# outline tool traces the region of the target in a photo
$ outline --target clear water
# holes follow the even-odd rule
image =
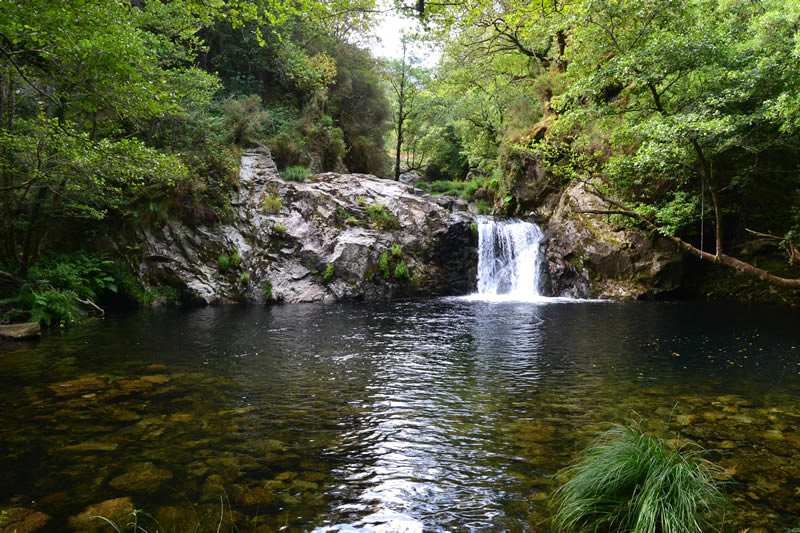
[[[759,527],[780,532],[800,523],[800,313],[785,309],[662,303],[492,303],[445,299],[391,303],[211,308],[144,312],[49,334],[38,343],[0,344],[0,469],[0,508],[25,507],[52,515],[47,531],[68,530],[68,519],[92,504],[129,495],[137,507],[157,517],[166,531],[216,531],[222,517],[222,531],[549,531],[547,499],[556,485],[554,475],[607,423],[638,419],[644,427],[667,437],[697,441],[733,475],[730,531]]]

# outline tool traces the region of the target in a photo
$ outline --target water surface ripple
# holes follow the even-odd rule
[[[646,429],[672,439],[697,441],[734,476],[729,490],[737,511],[731,525],[779,531],[800,522],[800,406],[800,331],[797,312],[783,309],[688,304],[622,303],[494,302],[441,299],[371,304],[303,305],[162,310],[115,318],[47,335],[40,343],[0,344],[2,413],[0,439],[0,508],[25,507],[53,516],[47,531],[69,531],[69,520],[90,505],[125,496],[157,518],[168,531],[216,531],[222,498],[226,525],[242,531],[549,531],[547,499],[557,483],[553,476],[607,423],[635,419]]]

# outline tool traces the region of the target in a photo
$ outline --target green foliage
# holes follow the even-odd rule
[[[477,204],[477,210],[479,215],[490,215],[492,212],[492,205],[484,201],[479,201]]]
[[[391,276],[389,268],[389,255],[387,251],[383,251],[379,257],[379,268],[382,273],[384,278],[388,280]]]
[[[398,243],[394,243],[391,248],[391,255],[398,258],[402,256],[402,251],[401,247]]]
[[[230,263],[233,268],[237,268],[240,266],[241,262],[241,257],[238,251],[235,251],[231,254],[230,259]]]
[[[240,281],[242,284],[246,284],[249,283],[250,277],[249,273],[245,272],[243,273],[242,273],[240,277]]]
[[[232,97],[225,100],[220,107],[224,116],[223,127],[228,131],[228,143],[243,146],[258,140],[262,135],[263,130],[269,118],[269,113],[261,107],[261,98],[256,94],[247,96]]]
[[[477,223],[473,222],[471,222],[470,225],[470,229],[473,236],[477,237],[478,235],[478,228]]]
[[[261,289],[263,297],[268,301],[272,298],[272,283],[269,279],[265,279],[261,285]]]
[[[276,194],[268,194],[264,199],[262,203],[262,208],[266,213],[271,214],[277,214],[280,212],[282,205],[282,201],[280,196]]]
[[[218,270],[222,273],[227,272],[229,268],[231,263],[231,258],[225,253],[223,253],[218,256]]]
[[[396,266],[394,271],[394,275],[395,279],[402,280],[407,280],[411,277],[406,262],[402,259]]]
[[[562,475],[570,479],[553,494],[557,509],[553,522],[555,530],[567,533],[602,531],[656,533],[688,533],[698,531],[713,530],[720,525],[722,511],[727,502],[717,478],[725,474],[721,468],[701,457],[701,450],[685,448],[673,449],[661,439],[644,433],[634,427],[615,426],[599,436]]]
[[[399,229],[400,225],[399,221],[395,215],[383,204],[373,204],[366,207],[367,214],[374,225],[383,230]]]
[[[283,235],[286,231],[287,230],[286,226],[281,223],[276,221],[273,225],[272,229],[276,234]]]
[[[308,178],[309,174],[309,169],[305,167],[299,166],[292,166],[280,172],[281,178],[286,181],[303,182]]]
[[[322,273],[322,279],[324,283],[328,283],[329,282],[333,279],[334,273],[334,267],[333,263],[327,263],[326,268]]]

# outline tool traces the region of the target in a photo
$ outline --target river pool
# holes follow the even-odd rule
[[[147,311],[47,333],[39,343],[0,343],[0,467],[0,509],[23,508],[51,516],[45,531],[90,530],[105,523],[80,512],[103,514],[133,506],[155,517],[165,531],[548,531],[548,497],[556,485],[555,473],[608,424],[633,420],[665,438],[696,441],[733,476],[727,492],[734,504],[729,528],[783,531],[800,523],[800,311],[736,305],[543,301],[528,303],[433,299],[409,301],[326,305],[234,306]],[[150,517],[141,516],[147,530],[154,531]]]

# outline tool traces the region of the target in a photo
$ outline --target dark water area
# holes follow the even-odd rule
[[[728,528],[784,531],[800,523],[800,313],[789,309],[727,305],[646,303],[501,303],[440,299],[372,304],[302,305],[155,310],[49,333],[38,343],[0,343],[0,469],[0,509],[21,507],[51,515],[46,531],[90,530],[105,523],[75,518],[89,506],[122,498],[156,518],[165,531],[529,531],[549,531],[548,497],[557,485],[554,474],[608,424],[632,420],[667,439],[696,441],[733,476],[727,492],[734,504]],[[112,512],[110,505],[88,513]]]

